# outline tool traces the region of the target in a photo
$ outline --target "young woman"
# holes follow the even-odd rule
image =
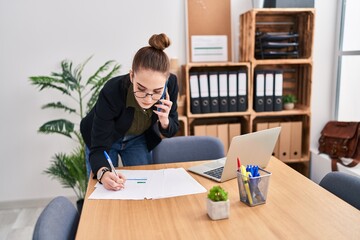
[[[106,158],[105,150],[108,154],[114,165],[118,167],[118,154],[120,155],[124,166],[151,164],[152,160],[150,151],[161,142],[160,134],[166,137],[172,137],[177,133],[179,125],[177,110],[177,101],[178,89],[176,76],[169,73],[170,65],[169,58],[163,50],[170,45],[170,39],[164,34],[152,35],[149,41],[149,45],[138,50],[133,59],[132,68],[128,74],[111,79],[105,84],[94,107],[81,122],[80,131],[89,150],[89,160],[93,174],[105,188],[111,190],[118,190],[124,188],[125,176],[117,175],[113,172]]]

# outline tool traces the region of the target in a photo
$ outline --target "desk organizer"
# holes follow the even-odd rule
[[[242,174],[240,173],[242,172],[237,172],[237,176],[238,184],[239,189],[240,201],[245,203],[250,206],[254,206],[266,203],[268,189],[271,173],[263,169],[259,169],[260,176],[258,177],[249,177]]]

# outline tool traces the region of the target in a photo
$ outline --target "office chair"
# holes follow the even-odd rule
[[[180,136],[176,137],[168,138],[163,139],[159,145],[152,151],[154,163],[158,164],[159,163],[182,162],[190,161],[207,160],[211,160],[220,158],[224,157],[224,147],[222,142],[218,138],[209,136]]]
[[[360,210],[360,177],[355,176],[347,173],[341,172],[328,172],[320,182],[319,185],[326,189],[337,196],[356,208]]]
[[[79,220],[79,214],[77,210],[70,200],[65,197],[60,196],[53,199],[45,208],[40,215],[36,223],[33,234],[33,240],[44,240],[51,239],[56,240],[71,239],[75,239],[77,229]]]

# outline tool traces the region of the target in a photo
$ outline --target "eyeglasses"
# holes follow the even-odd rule
[[[133,92],[135,96],[135,97],[140,98],[146,98],[147,96],[151,96],[152,100],[159,100],[161,98],[162,94],[160,93],[148,93],[141,91],[136,91],[134,92]]]

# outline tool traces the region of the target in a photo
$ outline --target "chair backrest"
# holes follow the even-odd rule
[[[33,240],[58,239],[75,239],[77,229],[79,220],[79,214],[77,210],[73,204],[69,199],[65,197],[60,196],[53,199],[44,209],[40,215],[36,223],[33,234]]]
[[[207,160],[211,160],[220,158],[224,157],[224,147],[222,142],[218,138],[209,136],[179,136],[177,137],[167,138],[163,139],[159,145],[153,150],[153,157],[154,163],[184,162],[189,161]]]
[[[341,172],[328,172],[320,182],[319,185],[323,187],[329,191],[342,199],[353,206],[360,210],[360,177],[355,176],[347,173]]]

